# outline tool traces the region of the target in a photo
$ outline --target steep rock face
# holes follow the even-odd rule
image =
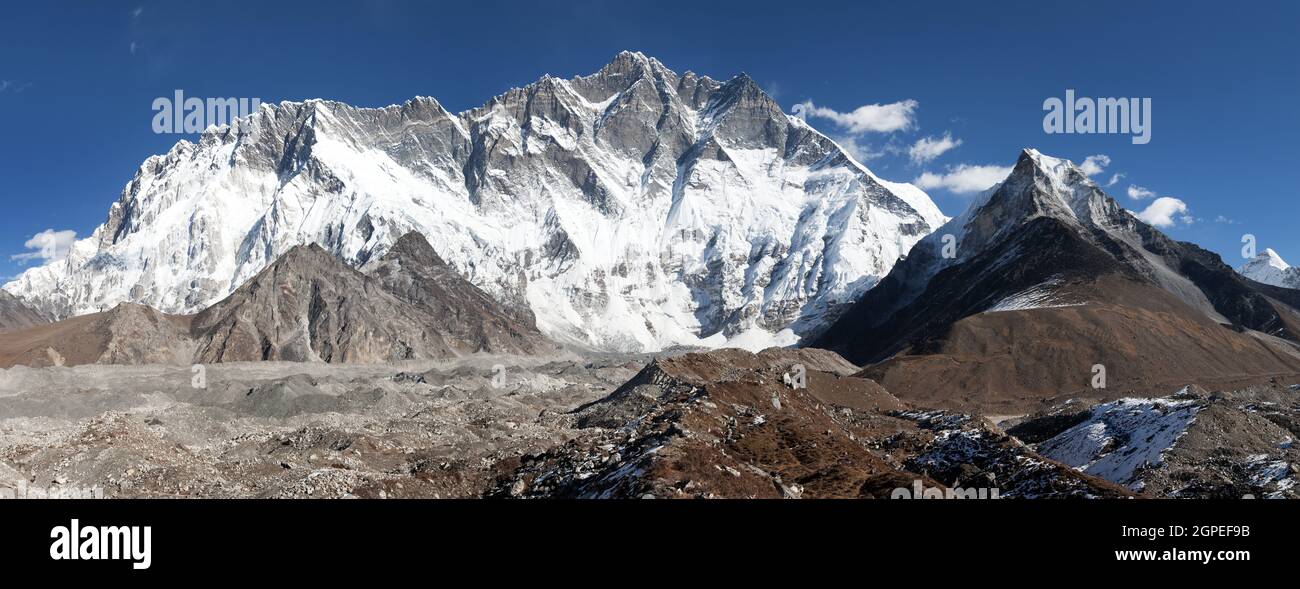
[[[196,358],[200,362],[260,361],[265,360],[343,362],[376,362],[449,357],[457,354],[451,342],[423,321],[424,317],[411,305],[386,292],[377,281],[347,266],[317,245],[295,247],[231,295],[195,316],[192,329],[200,343]]]
[[[20,299],[0,289],[0,331],[14,330],[41,324],[49,322],[42,314],[29,306]]]
[[[927,237],[876,287],[812,344],[838,351],[853,362],[870,365],[864,372],[904,399],[945,407],[1015,413],[1062,396],[1093,394],[1103,397],[1192,382],[1219,385],[1300,373],[1296,302],[1285,290],[1245,281],[1213,254],[1191,244],[1173,241],[1120,207],[1072,163],[1025,150],[1009,178],[976,200],[968,211]],[[1108,389],[1092,390],[1090,386],[1094,365],[1108,367]]]
[[[412,232],[398,239],[383,257],[366,267],[365,271],[394,296],[416,307],[425,314],[424,326],[441,334],[460,349],[478,352],[527,354],[553,350],[554,346],[536,329],[534,316],[527,309],[515,310],[502,308],[488,295],[464,279],[440,258],[421,234]]]
[[[604,349],[653,350],[677,344],[720,345],[743,334],[750,341],[787,343],[825,324],[874,283],[918,240],[946,220],[923,191],[877,178],[824,136],[787,114],[746,75],[722,82],[691,73],[679,75],[640,53],[623,53],[594,75],[565,80],[549,77],[498,96],[479,108],[453,115],[429,97],[375,110],[321,100],[261,106],[247,134],[220,127],[145,162],[92,236],[77,243],[66,260],[28,271],[5,287],[56,319],[91,312],[128,300],[174,313],[195,312],[222,299],[296,245],[314,243],[350,265],[361,266],[382,255],[399,237],[415,229],[426,235],[440,258],[502,305],[534,313],[540,331],[562,342]]]

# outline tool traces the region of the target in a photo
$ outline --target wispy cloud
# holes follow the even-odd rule
[[[924,137],[916,141],[908,150],[909,157],[914,164],[920,165],[931,161],[962,144],[962,140],[953,138],[950,133],[946,133],[941,137]]]
[[[1143,187],[1136,185],[1130,185],[1127,189],[1127,195],[1131,198],[1137,200],[1141,200],[1157,196],[1155,192]]]
[[[18,94],[30,88],[33,84],[30,82],[19,82],[11,80],[0,80],[0,94],[9,93]]]
[[[1125,175],[1123,172],[1113,174],[1110,180],[1105,185],[1107,188],[1112,187],[1119,183]]]
[[[25,264],[29,262],[38,260],[42,263],[61,260],[67,257],[68,253],[76,239],[76,233],[72,230],[59,230],[47,229],[35,235],[24,243],[24,247],[31,251],[11,256],[10,260]]]
[[[942,188],[957,194],[965,194],[983,191],[1004,180],[1012,172],[1012,167],[991,165],[977,165],[961,164],[944,173],[925,172],[912,183],[925,190]]]
[[[139,30],[139,23],[146,8],[142,5],[134,8],[130,11],[131,29],[132,37],[134,37]],[[132,55],[136,55],[139,47],[136,39],[132,38],[129,44],[129,50]]]

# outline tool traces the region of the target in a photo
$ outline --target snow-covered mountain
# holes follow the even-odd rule
[[[1240,274],[1254,281],[1275,286],[1294,289],[1300,289],[1300,268],[1291,266],[1285,261],[1272,249],[1266,249],[1254,258],[1237,269]]]
[[[414,229],[425,234],[441,258],[504,305],[533,311],[542,332],[559,341],[603,349],[654,350],[677,344],[738,345],[789,343],[823,325],[888,272],[900,256],[946,219],[922,190],[878,178],[826,137],[785,112],[744,73],[724,82],[687,72],[681,76],[641,53],[624,52],[594,75],[565,80],[548,76],[458,115],[428,97],[374,110],[323,100],[262,105],[246,135],[226,126],[146,160],[93,235],[76,243],[66,260],[29,270],[3,287],[54,318],[85,314],[129,300],[170,312],[195,312],[221,299],[297,244],[314,243],[356,267],[383,254],[398,237]]]
[[[1191,383],[1222,387],[1229,378],[1265,380],[1280,375],[1300,374],[1300,292],[1255,283],[1241,277],[1218,256],[1191,243],[1174,241],[1124,208],[1072,162],[1025,149],[1008,177],[974,201],[969,209],[925,238],[874,288],[867,292],[811,345],[835,351],[854,363],[869,366],[864,373],[904,400],[926,406],[1014,413],[1045,399],[1076,396],[1093,389],[1089,380],[1096,365],[1109,372],[1106,395]]]

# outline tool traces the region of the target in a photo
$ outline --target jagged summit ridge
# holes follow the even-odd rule
[[[261,105],[244,136],[229,127],[208,129],[196,142],[180,141],[169,153],[147,159],[93,235],[77,243],[66,260],[29,271],[4,287],[55,318],[94,312],[126,300],[177,313],[200,310],[229,294],[295,245],[313,243],[354,267],[379,258],[398,237],[419,230],[448,265],[509,309],[532,313],[543,332],[561,342],[600,349],[651,350],[680,344],[787,343],[825,323],[881,277],[915,242],[946,220],[922,190],[878,179],[826,137],[787,114],[746,75],[720,81],[688,72],[680,76],[653,58],[628,51],[594,74],[564,80],[550,76],[496,96],[480,107],[454,114],[429,97],[381,108],[358,108],[324,99]]]

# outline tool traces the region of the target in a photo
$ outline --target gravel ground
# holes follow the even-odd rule
[[[575,434],[563,413],[607,395],[642,369],[646,356],[564,354],[542,359],[481,356],[441,364],[377,365],[338,365],[291,363],[242,363],[205,366],[201,379],[189,368],[161,366],[91,366],[0,370],[0,491],[25,489],[28,495],[74,496],[95,492],[111,497],[480,497],[501,458],[535,452],[566,441]]]

